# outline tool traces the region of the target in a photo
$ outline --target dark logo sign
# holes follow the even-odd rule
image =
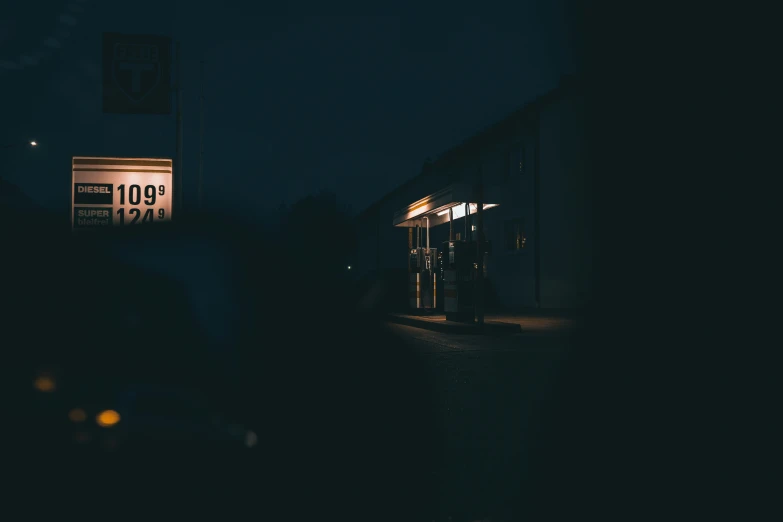
[[[103,44],[103,67],[104,111],[115,113],[135,113],[168,114],[171,108],[170,69],[170,41],[167,37],[138,35],[125,35],[105,33]]]
[[[113,184],[100,184],[76,183],[74,186],[74,204],[106,204],[111,205],[113,202]]]
[[[160,68],[160,50],[157,45],[141,44],[133,44],[115,43],[113,51],[112,73],[115,83],[120,90],[124,94],[134,103],[138,103],[145,99],[157,86],[160,80],[161,73]]]

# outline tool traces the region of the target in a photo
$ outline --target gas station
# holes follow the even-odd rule
[[[476,312],[477,287],[487,275],[487,263],[491,248],[491,241],[480,241],[480,226],[474,223],[479,212],[479,204],[485,197],[479,198],[468,185],[452,185],[415,202],[394,213],[393,226],[408,228],[411,247],[409,251],[408,267],[409,275],[408,292],[411,311],[423,314],[431,313],[443,309],[448,321],[473,322]],[[449,224],[448,240],[441,242],[441,248],[431,247],[430,231],[433,227]],[[498,203],[482,202],[482,212],[497,207]],[[488,201],[495,201],[500,199],[490,194]],[[478,256],[481,248],[483,256]],[[438,300],[442,294],[442,303]]]
[[[451,323],[462,321],[482,322],[486,311],[494,320],[506,314],[527,313],[533,310],[578,310],[586,306],[590,298],[593,250],[591,193],[585,135],[585,109],[582,82],[577,78],[564,78],[561,84],[486,129],[423,164],[420,172],[386,193],[356,216],[358,243],[354,272],[374,292],[366,304],[399,315],[419,315],[421,320]],[[406,235],[408,253],[402,257]]]

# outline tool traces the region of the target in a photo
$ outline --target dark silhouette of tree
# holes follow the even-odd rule
[[[304,272],[301,276],[308,278],[313,276],[333,278],[340,281],[347,271],[347,267],[354,259],[357,241],[354,221],[346,208],[340,204],[333,193],[323,191],[318,194],[308,196],[293,204],[284,217],[281,225],[282,243],[291,254],[293,266],[298,270]]]
[[[16,185],[1,178],[0,179],[0,208],[5,209],[21,208],[30,209],[37,207],[34,201],[20,190]]]

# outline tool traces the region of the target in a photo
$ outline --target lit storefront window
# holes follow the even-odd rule
[[[525,248],[527,240],[524,227],[524,223],[522,219],[513,219],[505,221],[505,233],[507,250],[521,250]]]

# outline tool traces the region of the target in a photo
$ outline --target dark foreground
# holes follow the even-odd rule
[[[562,400],[563,360],[571,345],[563,341],[477,338],[455,340],[445,335],[385,324],[372,307],[359,310],[351,279],[344,273],[346,246],[329,235],[299,242],[305,227],[292,219],[279,234],[215,219],[159,228],[117,232],[107,235],[74,238],[53,232],[40,224],[6,235],[5,281],[3,330],[14,427],[6,449],[15,457],[6,468],[19,490],[46,499],[59,495],[93,495],[155,510],[174,506],[182,517],[200,514],[207,503],[220,509],[263,518],[367,520],[513,520],[543,511],[551,514],[568,487],[557,477],[571,465],[557,436],[573,409]],[[95,426],[95,411],[115,407],[125,413],[131,391],[139,388],[171,390],[203,398],[183,408],[160,409],[158,400],[111,427]],[[227,442],[221,436],[238,427],[254,436],[250,445],[244,435]],[[73,422],[68,413],[78,406],[87,410],[86,424]],[[56,385],[45,392],[32,386],[43,375]]]
[[[553,389],[568,349],[569,338],[539,335],[509,335],[501,337],[450,335],[404,325],[388,324],[388,330],[413,349],[427,367],[434,400],[437,438],[440,442],[433,472],[436,486],[433,490],[441,520],[516,520],[524,515],[533,516],[530,494],[536,477],[530,475],[535,450],[540,441],[536,440],[542,413],[553,401]]]

